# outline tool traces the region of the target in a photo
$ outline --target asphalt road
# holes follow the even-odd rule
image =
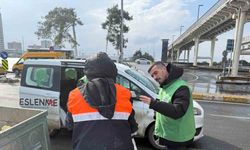
[[[213,150],[242,150],[240,149],[246,150],[250,150],[250,112],[250,105],[242,104],[219,103],[205,102],[199,102],[203,108],[205,112],[205,119],[204,132],[205,136],[200,140],[195,143],[194,148],[197,148]]]
[[[199,104],[200,103],[204,109],[205,114],[204,137],[197,141],[192,145],[190,146],[190,150],[194,149],[211,150],[250,150],[250,109],[250,105],[246,105],[225,103],[221,103],[201,102],[200,100]],[[71,149],[71,132],[64,131],[59,133],[56,137],[51,139],[52,150],[67,150]],[[137,145],[139,150],[153,150],[146,139],[136,139]]]

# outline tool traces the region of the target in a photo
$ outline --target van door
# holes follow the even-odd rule
[[[138,99],[134,98],[133,101],[133,108],[135,112],[135,117],[139,127],[139,130],[143,130],[145,129],[144,124],[145,120],[147,120],[147,115],[145,113],[145,107],[149,107],[148,106]],[[124,77],[125,76],[119,75],[118,75],[116,79],[116,82],[126,88],[130,90],[130,91],[134,91],[136,94],[147,95],[142,89],[131,81]],[[140,134],[143,131],[139,131]]]
[[[49,128],[52,129],[60,129],[60,115],[59,117],[60,109],[59,89],[60,83],[60,68],[59,66],[37,65],[26,65],[24,68],[22,75],[20,91],[20,96],[19,105],[22,107],[41,109],[45,109],[48,110],[48,120]]]

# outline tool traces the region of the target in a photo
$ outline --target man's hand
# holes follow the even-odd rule
[[[150,105],[151,102],[151,98],[143,95],[141,95],[140,98],[141,101],[149,105]]]

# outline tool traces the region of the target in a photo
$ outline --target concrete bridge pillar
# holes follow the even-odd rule
[[[181,48],[177,48],[177,51],[176,62],[179,62],[180,49]]]
[[[198,37],[194,39],[195,43],[194,48],[194,55],[193,62],[193,66],[197,66],[198,50],[199,50],[199,38]]]
[[[235,44],[235,48],[233,54],[232,71],[231,77],[232,76],[236,76],[238,75],[239,61],[241,50],[242,36],[243,38],[244,25],[246,21],[246,13],[248,12],[240,10],[239,12],[239,16],[237,20],[236,18],[236,39],[237,39]]]
[[[212,67],[213,66],[213,62],[214,54],[215,44],[216,38],[213,38],[211,41],[211,51],[210,55],[211,59],[210,60],[209,67]]]
[[[189,64],[189,60],[190,52],[191,48],[189,48],[187,52],[187,61]]]
[[[187,58],[186,60],[186,56],[187,50],[182,51],[184,52],[184,62],[186,62]]]

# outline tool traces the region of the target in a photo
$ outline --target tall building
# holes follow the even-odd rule
[[[40,49],[41,47],[41,45],[38,45],[34,44],[32,45],[28,45],[28,48],[31,49]]]
[[[44,48],[49,48],[51,45],[52,47],[52,45],[51,41],[46,40],[42,40],[44,41],[41,41],[41,47]]]
[[[14,49],[20,51],[22,51],[22,44],[20,42],[16,42],[14,41],[12,42],[8,42],[7,45],[8,45],[8,49]]]
[[[2,21],[1,12],[0,13],[0,52],[5,50],[4,46],[4,42],[3,29]]]

